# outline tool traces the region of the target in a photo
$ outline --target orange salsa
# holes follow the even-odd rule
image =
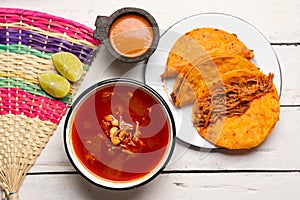
[[[125,14],[116,19],[111,26],[109,34],[110,42],[115,50],[120,54],[127,57],[137,57],[142,55],[148,51],[152,44],[154,35],[151,25],[147,19],[137,14]]]
[[[88,96],[78,109],[77,113],[72,122],[71,135],[73,148],[76,155],[85,168],[100,178],[112,181],[126,181],[135,180],[149,174],[162,160],[166,152],[170,139],[170,129],[167,116],[163,106],[147,92],[140,88],[125,84],[116,86],[109,85],[97,90]],[[125,130],[127,135],[121,141],[115,142],[111,141],[112,133],[111,129],[115,129]]]

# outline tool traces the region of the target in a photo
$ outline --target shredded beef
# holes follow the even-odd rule
[[[241,79],[232,80],[229,84],[224,85],[224,87],[217,88],[211,96],[197,102],[197,109],[194,109],[195,113],[194,117],[193,122],[196,127],[200,127],[205,128],[211,123],[216,123],[217,120],[225,116],[229,116],[240,115],[246,112],[250,106],[250,102],[254,99],[258,98],[269,92],[273,90],[273,74],[269,74],[268,76],[260,75],[254,78],[241,80]]]

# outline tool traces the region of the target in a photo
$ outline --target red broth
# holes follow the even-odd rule
[[[73,147],[76,155],[84,166],[92,173],[101,178],[113,181],[126,181],[138,179],[146,175],[150,172],[159,164],[166,152],[167,146],[170,140],[168,119],[163,107],[147,92],[140,88],[125,84],[115,86],[109,85],[100,89],[88,96],[78,109],[73,121],[71,130]],[[144,144],[131,151],[126,151],[121,146],[117,146],[113,144],[107,135],[107,130],[102,125],[104,118],[110,114],[117,119],[121,118],[126,124],[131,125],[135,128],[138,121],[140,134],[137,138]]]

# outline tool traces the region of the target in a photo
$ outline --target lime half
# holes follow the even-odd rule
[[[41,74],[39,77],[39,83],[43,90],[49,94],[50,95],[56,98],[60,98],[64,97],[69,93],[70,89],[70,84],[68,80],[60,75],[52,73],[47,73],[49,74]]]
[[[83,68],[82,63],[77,56],[71,53],[67,52],[59,52],[52,55],[52,60],[55,67],[59,73],[67,79],[72,82],[75,82],[79,80],[83,72]]]

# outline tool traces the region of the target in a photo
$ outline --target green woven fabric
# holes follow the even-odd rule
[[[11,44],[7,45],[3,44],[0,44],[0,53],[2,52],[6,52],[22,54],[28,54],[43,58],[50,59],[53,53],[47,53],[34,49],[33,49],[26,45],[16,44]],[[83,69],[86,71],[88,71],[88,66],[83,64]]]
[[[48,53],[42,52],[38,50],[30,48],[29,46],[18,44],[9,44],[11,45],[0,44],[0,52],[7,52],[22,54],[26,54],[30,53],[32,55],[44,58],[51,59],[51,57],[52,53]]]
[[[39,85],[29,82],[28,82],[21,78],[19,78],[13,77],[15,78],[10,77],[6,77],[0,76],[0,88],[19,88],[23,90],[32,94],[33,94],[46,97],[50,99],[56,99],[46,93]],[[72,101],[72,97],[71,94],[69,94],[65,97],[58,100],[67,104],[71,105]]]

